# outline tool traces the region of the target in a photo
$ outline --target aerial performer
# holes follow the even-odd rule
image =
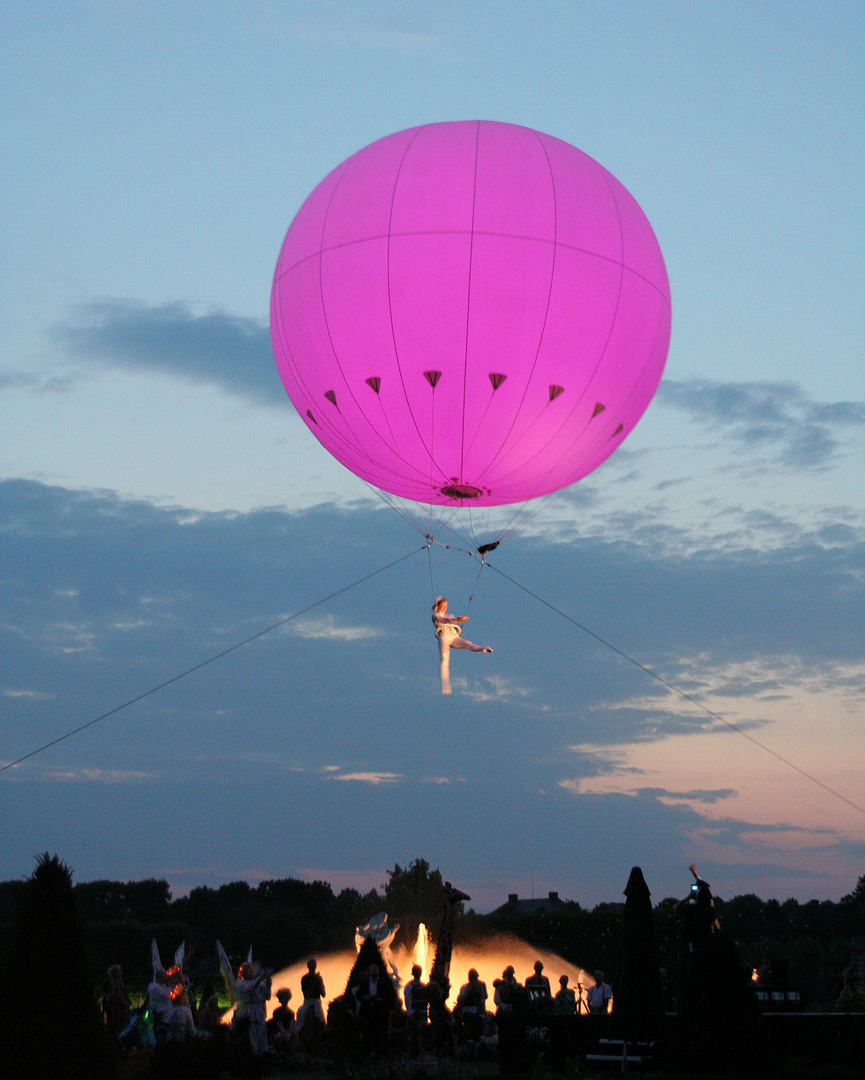
[[[277,261],[271,296],[271,336],[275,360],[286,390],[308,430],[339,461],[405,514],[421,517],[415,525],[429,546],[464,513],[470,516],[470,554],[482,560],[507,534],[510,526],[476,539],[477,509],[514,506],[555,493],[589,474],[618,448],[645,412],[661,380],[671,334],[670,288],[660,246],[643,211],[625,187],[599,163],[566,142],[528,128],[492,121],[459,121],[424,125],[384,137],[342,161],[308,196],[289,227]]]
[[[473,652],[492,653],[492,648],[476,645],[462,637],[462,624],[469,620],[467,615],[457,616],[447,613],[448,602],[446,598],[439,596],[432,605],[432,620],[440,651],[440,668],[441,694],[448,695],[452,693],[449,673],[450,653],[451,649],[465,649]]]

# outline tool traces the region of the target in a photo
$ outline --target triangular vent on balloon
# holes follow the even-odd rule
[[[596,469],[628,436],[659,386],[670,338],[670,291],[661,249],[642,209],[598,162],[560,138],[513,124],[465,119],[394,132],[357,151],[322,179],[289,224],[272,279],[269,334],[278,372],[299,417],[327,452],[357,476],[396,497],[421,518],[427,507],[451,509],[516,505],[560,490]],[[435,534],[435,519],[429,516],[421,534]],[[303,470],[313,487],[312,461]],[[545,382],[557,376],[573,383]],[[437,528],[448,529],[446,513]]]

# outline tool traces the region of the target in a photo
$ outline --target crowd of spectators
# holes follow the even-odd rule
[[[475,968],[469,970],[452,1009],[448,1009],[436,986],[424,982],[422,969],[415,964],[411,978],[398,993],[390,976],[373,964],[363,969],[351,988],[331,1002],[326,1016],[323,1005],[327,993],[315,959],[310,959],[300,985],[302,1001],[296,1014],[291,1007],[292,989],[282,985],[273,994],[271,973],[249,958],[234,973],[222,971],[232,1006],[221,1005],[212,979],[196,984],[189,975],[187,958],[165,969],[157,966],[140,1006],[133,1008],[119,964],[110,968],[103,989],[102,1004],[106,1028],[121,1048],[131,1051],[178,1045],[197,1046],[210,1052],[241,1049],[249,1055],[286,1057],[305,1052],[323,1052],[332,1041],[344,1047],[352,1043],[358,1056],[379,1058],[393,1052],[415,1058],[425,1053],[448,1056],[497,1050],[500,1026],[510,1019],[609,1011],[612,1006],[611,991],[601,972],[595,972],[595,987],[572,989],[567,975],[561,975],[554,995],[540,960],[535,963],[533,972],[520,984],[510,964],[493,983],[491,994]],[[278,1003],[266,1020],[267,1004],[274,996]]]

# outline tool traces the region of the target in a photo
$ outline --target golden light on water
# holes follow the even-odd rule
[[[451,994],[447,1003],[450,1008],[454,1005],[461,985],[466,982],[469,968],[477,969],[481,980],[486,983],[489,995],[488,1008],[493,1009],[493,980],[501,977],[504,968],[509,965],[514,966],[517,979],[522,983],[532,974],[535,961],[540,960],[544,966],[544,974],[549,978],[553,994],[559,989],[560,975],[569,976],[569,985],[576,991],[579,982],[585,989],[595,984],[592,976],[553,953],[530,945],[511,935],[501,935],[473,944],[454,945],[450,967]],[[329,1003],[344,992],[350,971],[357,958],[356,950],[352,949],[328,954],[316,954],[317,968],[325,984],[325,1013]],[[417,941],[412,949],[397,945],[391,949],[403,987],[411,978],[411,966],[417,962],[422,968],[424,981],[428,980],[435,953],[426,927],[421,924]],[[275,994],[280,987],[289,987],[292,992],[291,1006],[296,1012],[302,1001],[300,979],[308,971],[305,959],[275,973],[272,980],[273,997],[266,1005],[268,1018],[277,1004]]]
[[[420,965],[423,971],[422,979],[428,979],[431,968],[434,961],[434,951],[428,929],[424,923],[419,924],[418,936],[414,951],[415,955],[414,963]],[[404,977],[409,978],[410,974]]]

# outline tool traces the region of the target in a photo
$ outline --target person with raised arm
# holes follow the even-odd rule
[[[438,596],[432,607],[432,620],[440,651],[440,668],[441,692],[445,695],[451,694],[451,686],[449,673],[450,651],[454,649],[465,649],[473,652],[492,653],[492,648],[475,645],[462,637],[462,625],[469,620],[467,615],[456,616],[447,613],[448,602],[444,596]]]

